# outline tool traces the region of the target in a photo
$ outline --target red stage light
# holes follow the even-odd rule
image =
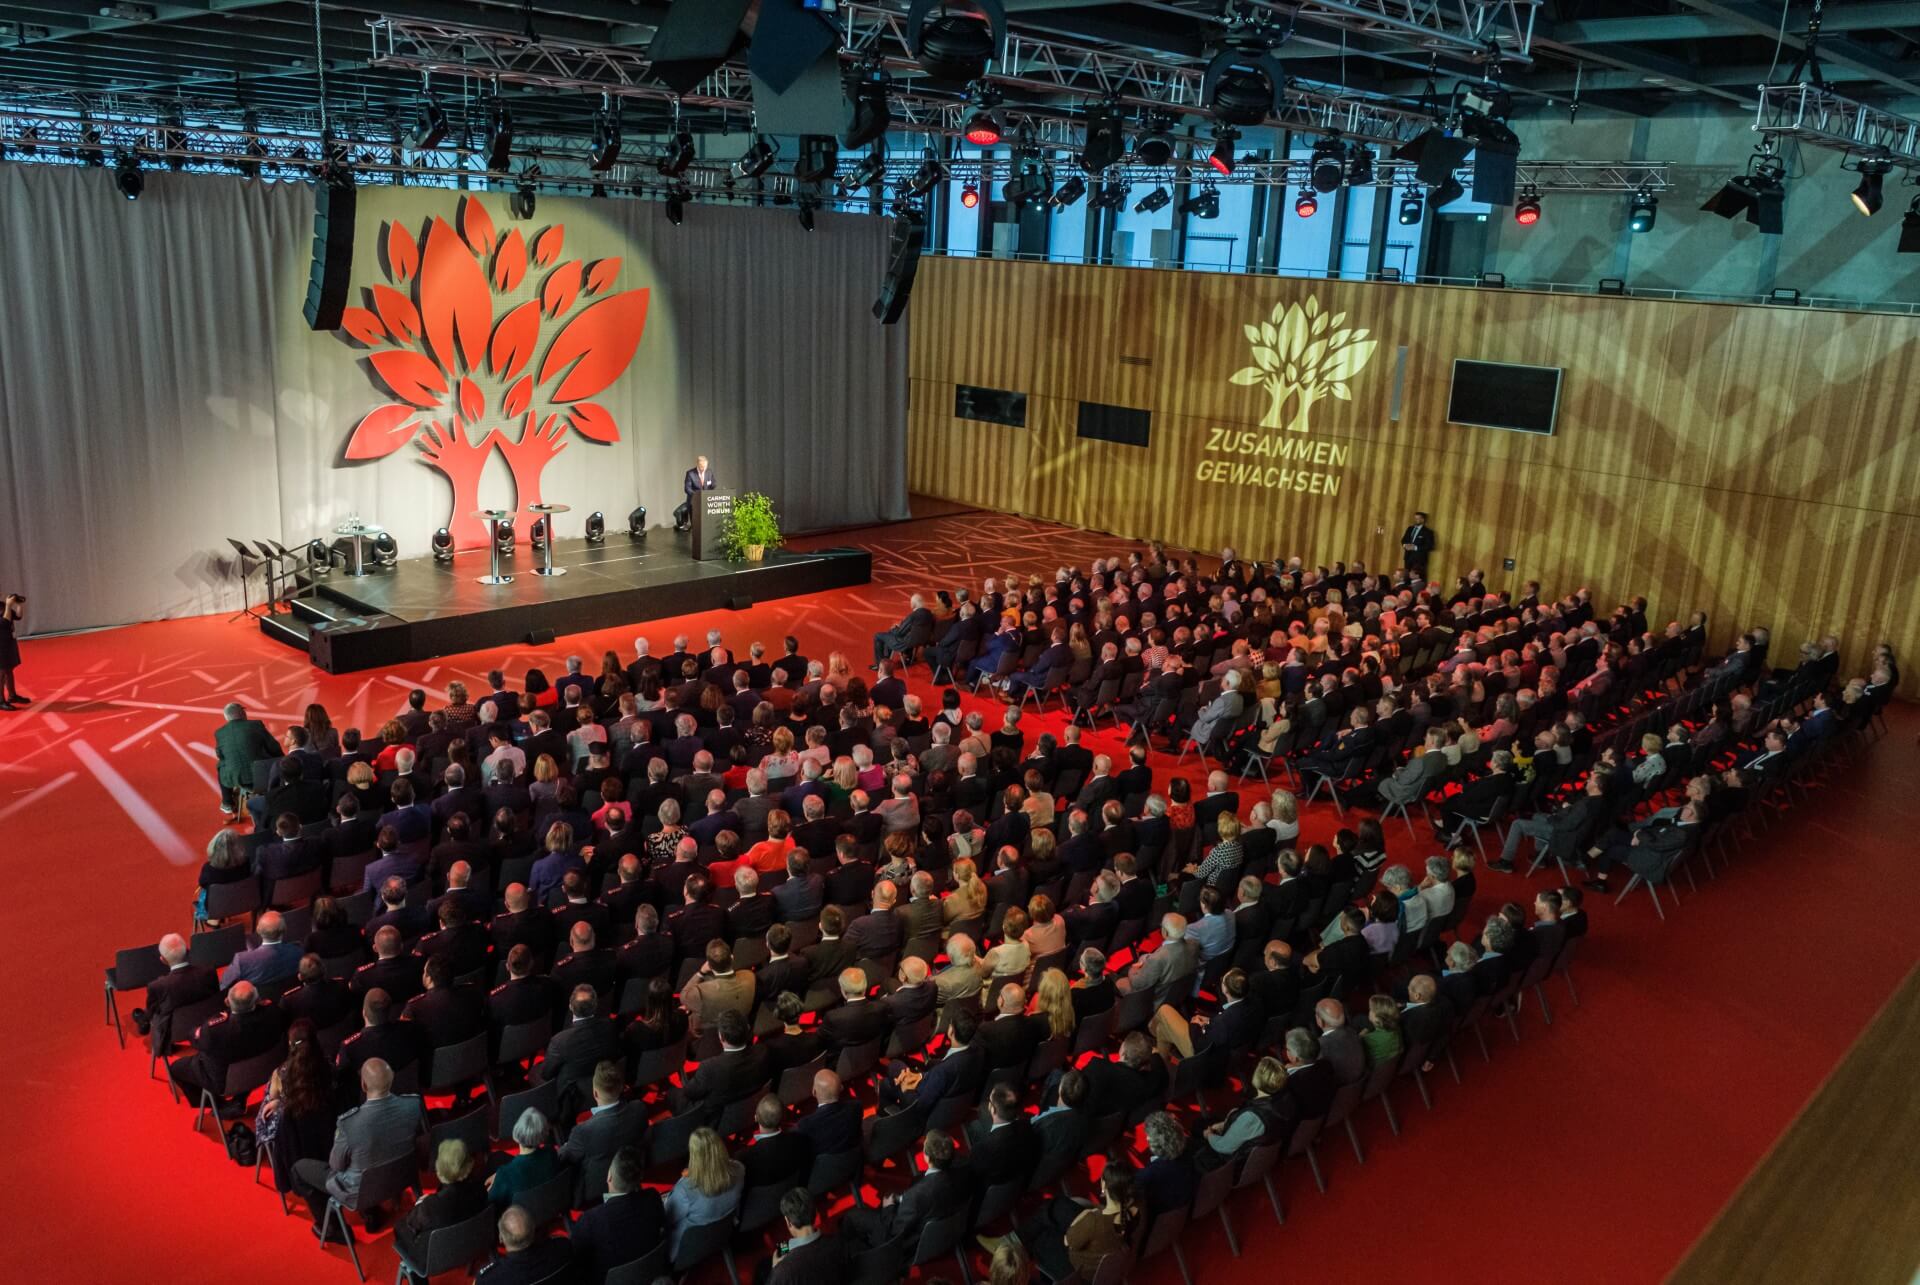
[[[1296,199],[1294,208],[1298,216],[1304,218],[1311,218],[1317,213],[1318,207],[1317,199],[1311,194],[1304,193]]]
[[[963,186],[960,198],[963,208],[972,209],[978,206],[980,198],[977,185],[968,183]]]
[[[993,146],[1001,140],[1002,132],[998,122],[988,112],[979,112],[970,118],[966,126],[964,136],[968,142],[981,146]]]

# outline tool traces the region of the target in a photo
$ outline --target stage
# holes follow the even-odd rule
[[[260,620],[263,634],[303,651],[326,672],[343,673],[640,622],[869,583],[872,561],[866,549],[840,548],[803,552],[773,551],[759,564],[693,559],[689,536],[658,527],[642,540],[612,531],[601,544],[562,539],[554,546],[554,565],[568,574],[550,577],[532,574],[541,557],[523,544],[502,568],[515,578],[508,586],[488,586],[477,580],[490,569],[486,551],[462,552],[449,563],[416,557],[356,578],[337,567],[327,576],[302,575],[291,609]]]

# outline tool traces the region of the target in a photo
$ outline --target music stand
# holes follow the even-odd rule
[[[552,519],[553,515],[570,511],[570,506],[558,504],[536,504],[528,506],[527,511],[541,516],[539,520],[545,527],[543,566],[534,569],[533,574],[548,577],[566,575],[567,568],[556,568],[553,564],[553,551],[555,540],[555,533]]]
[[[491,574],[475,578],[481,583],[498,586],[512,583],[514,576],[502,573],[500,544],[498,538],[498,524],[513,517],[513,512],[505,510],[482,510],[475,512],[472,516],[486,523],[491,554]]]
[[[250,577],[249,562],[262,562],[258,554],[247,548],[242,541],[229,537],[228,541],[238,556],[236,565],[242,589],[243,601],[243,610],[229,617],[229,622],[245,616],[260,619],[260,615],[251,606],[248,584]]]

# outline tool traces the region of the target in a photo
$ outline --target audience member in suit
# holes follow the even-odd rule
[[[532,1024],[546,1017],[550,1020],[556,1008],[556,988],[549,976],[532,972],[534,958],[529,947],[520,943],[510,950],[504,960],[508,979],[489,993],[487,1006],[489,1023],[496,1036],[507,1027]]]
[[[731,946],[716,938],[706,943],[704,963],[681,989],[680,997],[689,1017],[691,1034],[697,1037],[709,1027],[716,1026],[725,1014],[733,1014],[750,1023],[756,994],[755,976],[752,970],[735,968]]]
[[[1335,977],[1357,981],[1371,975],[1371,957],[1369,945],[1362,934],[1364,919],[1358,910],[1348,907],[1337,916],[1337,936],[1307,956],[1305,963],[1307,970],[1320,978]]]
[[[431,922],[424,906],[408,902],[409,891],[406,881],[399,876],[390,876],[378,886],[375,913],[362,928],[365,940],[372,941],[383,928],[392,926],[399,935],[403,946],[416,940],[427,930]]]
[[[772,895],[760,892],[760,874],[749,865],[735,868],[732,880],[737,894],[735,904],[726,910],[727,936],[734,941],[762,937],[775,920],[778,909]]]
[[[298,974],[299,985],[281,995],[279,1005],[288,1024],[304,1019],[312,1024],[317,1032],[330,1031],[355,1013],[356,1007],[353,996],[345,981],[326,976],[321,956],[310,952],[301,958]]]
[[[1117,1057],[1111,1059],[1097,1057],[1082,1070],[1088,1085],[1087,1111],[1095,1119],[1117,1113],[1130,1116],[1143,1105],[1161,1100],[1167,1091],[1169,1076],[1166,1064],[1154,1051],[1151,1038],[1144,1031],[1133,1031],[1122,1040]]]
[[[1197,966],[1197,953],[1186,939],[1187,923],[1185,916],[1169,911],[1161,920],[1162,944],[1151,953],[1135,962],[1121,983],[1121,989],[1128,993],[1145,989],[1153,994],[1155,1007],[1179,1003],[1189,993]]]
[[[380,927],[373,937],[375,960],[358,968],[349,981],[350,990],[363,997],[375,989],[382,989],[396,1004],[403,1004],[422,989],[420,963],[403,952],[399,931],[390,925]]]
[[[726,940],[726,913],[706,900],[710,886],[706,874],[696,873],[687,877],[682,888],[683,903],[667,917],[667,930],[674,940],[677,959],[705,959],[709,943]]]
[[[460,923],[474,928],[483,954],[488,944],[488,933],[483,926],[491,917],[491,899],[472,887],[473,862],[463,856],[441,868],[437,877],[443,892],[425,904],[426,922],[444,925],[441,915],[442,906],[458,905],[465,914]],[[475,849],[481,862],[486,860],[485,846],[468,842],[461,845]],[[456,817],[455,826],[465,826],[464,813]],[[449,846],[443,843],[436,853]]]
[[[1367,1074],[1368,1056],[1360,1036],[1348,1026],[1345,1008],[1340,1000],[1329,997],[1318,1002],[1315,1007],[1315,1020],[1318,1032],[1320,1058],[1329,1066],[1340,1084],[1352,1083]]]
[[[289,755],[278,760],[275,770],[279,781],[264,796],[256,795],[247,798],[247,808],[253,818],[256,832],[267,831],[267,818],[291,812],[303,825],[322,821],[327,818],[332,802],[331,791],[323,768],[312,778],[301,757]]]
[[[787,1234],[759,1278],[758,1285],[812,1285],[838,1279],[846,1267],[848,1254],[838,1233],[821,1231],[815,1199],[804,1186],[795,1186],[781,1198],[780,1208]]]
[[[873,886],[871,893],[871,908],[869,912],[856,918],[848,925],[845,936],[853,948],[856,958],[871,959],[883,958],[897,953],[901,945],[901,924],[893,911],[897,900],[897,888],[891,880],[882,879]]]
[[[725,1106],[770,1083],[766,1051],[754,1044],[749,1019],[740,1013],[727,1012],[718,1019],[717,1028],[721,1052],[700,1061],[692,1074],[687,1076],[679,1094],[680,1109],[699,1103],[707,1104],[709,1121],[717,1118]]]
[[[809,1141],[815,1156],[837,1155],[862,1147],[862,1110],[859,1103],[846,1099],[843,1085],[835,1070],[823,1069],[815,1074],[812,1087],[815,1109],[799,1119],[794,1131]]]
[[[554,1082],[558,1087],[561,1116],[577,1113],[584,1105],[594,1071],[600,1062],[622,1057],[619,1035],[610,1020],[597,1012],[597,998],[591,986],[578,986],[572,992],[568,1003],[569,1025],[555,1032],[549,1043],[543,1060],[536,1064],[534,1074],[537,1082]]]
[[[398,829],[385,822],[384,818],[375,840],[376,857],[364,870],[361,891],[378,889],[389,879],[399,879],[404,886],[420,879],[424,872],[419,853],[413,848],[404,844]]]
[[[924,1104],[929,1108],[950,1097],[976,1098],[989,1068],[984,1050],[974,1042],[981,1023],[969,1009],[954,1010],[947,1029],[947,1045],[940,1059],[930,1063],[923,1072],[903,1067],[890,1078],[879,1081],[879,1101],[885,1107],[901,1110]]]
[[[868,668],[877,672],[882,661],[897,653],[903,653],[927,644],[932,640],[936,622],[932,611],[928,609],[921,595],[913,594],[910,598],[909,610],[905,617],[891,629],[875,634],[873,638],[874,663]]]
[[[1263,1031],[1266,1017],[1258,1002],[1250,997],[1250,980],[1242,969],[1232,968],[1223,975],[1219,983],[1223,1004],[1212,1016],[1201,1014],[1189,1020],[1172,1006],[1161,1006],[1155,1012],[1149,1027],[1162,1054],[1170,1049],[1187,1058],[1209,1050],[1218,1049],[1230,1054],[1253,1045]]]
[[[646,1104],[623,1100],[626,1086],[623,1064],[614,1058],[597,1064],[591,1079],[592,1104],[587,1117],[568,1129],[559,1153],[560,1159],[578,1168],[581,1180],[576,1196],[576,1208],[591,1200],[598,1190],[589,1190],[585,1184],[624,1147],[640,1147],[648,1126]]]
[[[498,1231],[501,1254],[480,1271],[476,1279],[491,1285],[536,1285],[567,1271],[570,1259],[569,1242],[564,1238],[546,1236],[536,1227],[525,1209],[513,1204],[501,1214]]]
[[[821,1026],[829,1053],[836,1054],[850,1047],[862,1045],[879,1038],[889,1030],[891,1022],[886,1007],[869,999],[866,974],[856,966],[842,969],[838,979],[840,1002],[823,1016]]]
[[[410,1024],[398,1020],[391,997],[383,990],[377,988],[367,993],[361,1003],[362,1028],[343,1042],[335,1058],[336,1088],[344,1099],[358,1087],[360,1068],[370,1061],[378,1058],[396,1073],[417,1064],[423,1052],[418,1031]]]
[[[357,1201],[361,1179],[366,1170],[421,1150],[426,1131],[426,1117],[420,1097],[413,1095],[395,1095],[391,1092],[394,1072],[384,1060],[374,1058],[361,1065],[358,1080],[365,1100],[340,1115],[331,1152],[327,1160],[301,1159],[293,1165],[292,1188],[308,1203],[317,1233],[331,1197],[350,1205]],[[337,1221],[335,1234],[343,1241],[349,1234],[343,1221]],[[363,1222],[371,1211],[362,1209]]]
[[[667,1231],[661,1196],[643,1183],[644,1155],[638,1145],[625,1145],[614,1152],[607,1170],[605,1195],[574,1219],[568,1235],[574,1281],[581,1285],[602,1285],[609,1271],[642,1258],[662,1243]],[[575,1129],[575,1138],[588,1126],[584,1123]]]
[[[671,972],[676,952],[672,936],[661,931],[659,911],[652,905],[643,901],[634,912],[635,937],[622,946],[615,957],[621,984],[637,978],[646,979],[665,976]]]
[[[877,1210],[858,1205],[841,1217],[842,1233],[856,1253],[916,1237],[922,1227],[962,1206],[972,1193],[956,1171],[956,1149],[953,1139],[941,1131],[929,1130],[922,1140],[921,1152],[926,1171],[904,1191],[886,1196]]]
[[[274,823],[274,841],[262,845],[255,853],[254,868],[258,876],[263,900],[270,898],[275,881],[292,878],[319,869],[326,855],[325,839],[306,839],[301,837],[301,822],[291,812],[279,814]]]
[[[215,746],[222,810],[231,817],[238,811],[238,798],[254,788],[253,763],[280,756],[280,748],[267,728],[259,719],[248,718],[245,708],[237,702],[225,706],[223,714],[225,720],[215,733]]]
[[[448,959],[455,977],[483,974],[487,966],[489,937],[486,929],[470,921],[466,900],[457,900],[451,896],[439,900],[435,914],[440,927],[435,931],[421,936],[415,944],[415,955],[422,958],[443,955]]]
[[[989,1070],[1007,1067],[1024,1068],[1037,1048],[1049,1035],[1048,1020],[1044,1015],[1026,1013],[1027,995],[1024,987],[1016,982],[1001,987],[995,1002],[995,1012],[991,1020],[982,1023],[974,1041],[983,1050]]]
[[[1229,779],[1226,772],[1217,770],[1209,773],[1207,784],[1207,794],[1193,805],[1194,823],[1199,842],[1203,847],[1218,840],[1217,822],[1221,815],[1238,812],[1240,801],[1237,793],[1229,789]]]
[[[282,1013],[275,1006],[262,1000],[254,984],[241,980],[227,989],[226,1012],[211,1018],[188,1036],[195,1055],[176,1059],[169,1066],[169,1077],[189,1102],[197,1102],[203,1088],[222,1095],[229,1066],[265,1054],[283,1041],[286,1029]]]
[[[1408,984],[1408,1001],[1400,1012],[1400,1028],[1407,1048],[1425,1047],[1431,1055],[1436,1049],[1436,1044],[1450,1028],[1453,1018],[1448,1003],[1440,996],[1438,984],[1433,976],[1424,973],[1414,977]]]
[[[928,962],[916,955],[903,958],[897,970],[896,981],[885,994],[881,1003],[895,1027],[903,1027],[934,1015],[940,997],[931,977]]]
[[[169,933],[159,942],[159,953],[169,970],[148,984],[144,1007],[134,1009],[130,1016],[137,1031],[150,1036],[152,1050],[165,1051],[175,1042],[176,1034],[172,1028],[173,1013],[211,998],[221,990],[218,974],[212,968],[188,962],[189,947],[185,938],[176,933]]]
[[[527,945],[533,957],[535,970],[543,972],[554,956],[555,936],[552,915],[543,908],[536,906],[526,885],[516,882],[506,888],[504,894],[505,911],[494,917],[490,926],[495,956],[504,957],[517,945]]]
[[[772,890],[771,896],[781,921],[788,924],[815,919],[826,901],[826,879],[810,871],[806,849],[797,848],[786,857],[787,878]]]
[[[746,1169],[746,1186],[748,1190],[805,1186],[813,1155],[812,1143],[801,1134],[784,1128],[785,1110],[777,1096],[770,1093],[759,1099],[755,1109],[756,1131],[740,1158]]]
[[[966,1167],[969,1178],[981,1189],[1016,1181],[1025,1182],[1041,1158],[1041,1141],[1030,1120],[1022,1109],[1018,1092],[1013,1086],[998,1084],[989,1093],[984,1129],[970,1135]]]
[[[1150,1221],[1163,1212],[1190,1207],[1199,1178],[1190,1153],[1188,1132],[1176,1117],[1165,1111],[1156,1111],[1144,1122],[1150,1160],[1135,1174],[1135,1188],[1144,1218]]]
[[[582,920],[573,924],[568,937],[569,953],[554,963],[549,976],[563,995],[582,985],[590,987],[599,995],[613,997],[618,975],[617,957],[611,949],[600,946],[592,925]]]
[[[427,959],[422,971],[424,990],[408,1002],[403,1011],[403,1019],[415,1026],[426,1049],[433,1050],[457,1045],[486,1031],[488,1023],[488,996],[479,985],[455,985],[452,961],[446,954],[434,954]]]

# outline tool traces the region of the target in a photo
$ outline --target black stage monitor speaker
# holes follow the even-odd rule
[[[895,324],[904,313],[915,277],[924,239],[924,227],[917,217],[902,215],[895,219],[890,263],[880,296],[873,305],[873,315],[883,324]]]
[[[548,628],[530,630],[527,636],[527,645],[534,646],[541,646],[548,645],[554,642],[556,635],[555,630]]]
[[[348,184],[316,183],[312,264],[304,314],[310,328],[319,331],[337,331],[349,298],[356,206],[356,189]]]
[[[754,599],[749,595],[731,595],[727,600],[727,609],[736,611],[749,609],[754,606]]]
[[[682,95],[690,92],[745,43],[740,30],[752,0],[698,0],[694,3],[675,4],[668,9],[647,49],[653,74],[662,84]]]

